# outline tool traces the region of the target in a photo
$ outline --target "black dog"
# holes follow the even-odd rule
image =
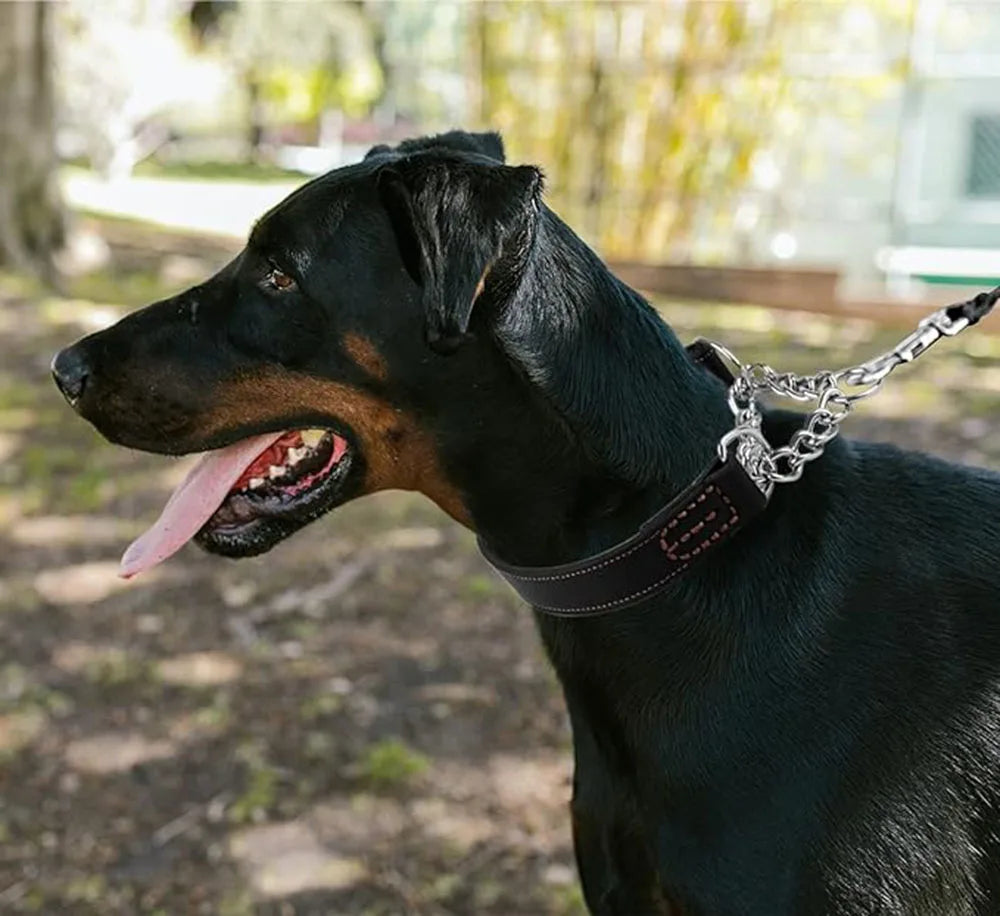
[[[308,183],[262,219],[237,259],[201,286],[143,310],[59,353],[53,372],[73,406],[113,442],[170,455],[226,447],[176,500],[172,514],[130,558],[127,573],[152,565],[192,532],[207,550],[235,557],[261,552],[338,503],[378,488],[422,490],[508,562],[540,566],[587,557],[627,537],[699,473],[731,422],[722,385],[693,361],[648,304],[612,276],[593,253],[541,202],[541,177],[535,168],[505,166],[498,136],[456,133],[372,150],[366,160]],[[567,621],[539,614],[538,627],[566,693],[575,746],[574,837],[585,896],[593,913],[776,916],[783,914],[951,916],[1000,912],[1000,476],[883,446],[837,440],[797,484],[781,487],[762,516],[653,599],[606,616]],[[801,418],[776,413],[764,425],[771,442],[785,441]],[[199,510],[192,492],[202,486],[217,499]]]

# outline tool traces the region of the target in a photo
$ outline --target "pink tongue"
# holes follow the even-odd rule
[[[129,546],[122,558],[119,575],[124,578],[129,578],[154,566],[171,556],[193,537],[215,512],[246,469],[258,456],[286,433],[274,432],[243,440],[221,449],[205,453],[174,492],[154,525]]]

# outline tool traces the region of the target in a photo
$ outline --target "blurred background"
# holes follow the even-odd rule
[[[187,464],[110,447],[67,410],[47,376],[51,354],[72,339],[203,278],[233,256],[255,217],[311,176],[359,159],[372,145],[454,127],[501,129],[510,160],[544,167],[550,205],[656,305],[684,339],[706,334],[751,359],[799,372],[843,365],[883,351],[928,310],[1000,281],[1000,3],[950,0],[662,0],[655,2],[182,2],[175,0],[74,0],[66,3],[0,2],[0,913],[203,914],[582,914],[570,848],[570,737],[556,684],[540,651],[529,612],[485,568],[470,537],[419,496],[391,492],[344,508],[263,557],[234,564],[188,550],[129,585],[114,576],[121,549],[153,519]],[[848,431],[978,464],[1000,466],[1000,324],[994,320],[935,350],[852,416]]]

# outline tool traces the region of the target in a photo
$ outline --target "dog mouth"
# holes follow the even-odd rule
[[[260,518],[277,518],[299,515],[334,478],[334,472],[347,453],[347,442],[331,430],[315,430],[290,431],[279,438],[248,465],[202,530],[223,531],[239,528]]]
[[[332,429],[295,429],[252,437],[204,454],[170,498],[156,523],[130,546],[123,557],[120,574],[127,579],[158,564],[192,539],[207,551],[233,557],[248,556],[261,553],[343,501],[354,452],[345,436]]]

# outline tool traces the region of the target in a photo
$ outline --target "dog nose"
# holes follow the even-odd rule
[[[71,406],[76,406],[84,392],[90,372],[90,367],[81,347],[73,345],[59,352],[54,358],[51,365],[52,374],[56,384]]]

